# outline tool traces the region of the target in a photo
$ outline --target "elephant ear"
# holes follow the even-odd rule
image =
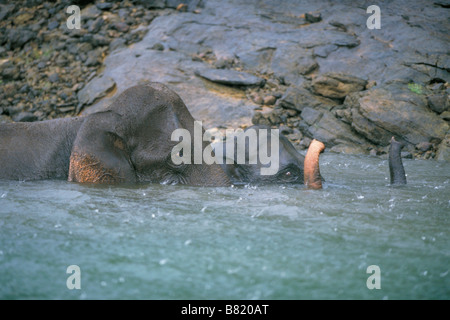
[[[73,145],[70,160],[68,181],[84,183],[107,183],[136,182],[136,177],[134,168],[130,158],[130,154],[125,140],[120,133],[121,116],[110,111],[90,114],[80,128]]]

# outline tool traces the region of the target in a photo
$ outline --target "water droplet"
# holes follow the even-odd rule
[[[207,206],[206,206],[202,208],[201,211],[203,214],[207,208]]]
[[[428,272],[426,269],[422,274],[423,276],[427,276]]]
[[[366,198],[362,195],[360,195],[356,197],[358,198],[356,199],[360,199],[359,200]]]
[[[55,227],[53,228],[59,228],[63,225],[59,224],[57,224],[53,226]]]
[[[94,211],[95,213],[99,213],[99,209],[95,209]]]
[[[156,218],[156,215],[154,214],[151,215],[152,218]]]
[[[101,281],[100,285],[103,287],[107,286],[107,283],[105,281]]]
[[[118,280],[121,284],[122,283],[126,281],[125,280],[123,277],[119,277]]]
[[[167,259],[163,259],[159,261],[160,266],[161,265],[165,265],[168,261]]]
[[[8,193],[3,193],[1,196],[1,198],[5,198],[7,194]]]
[[[186,246],[187,246],[189,245],[193,242],[189,239],[185,241],[184,244]]]
[[[420,238],[424,241],[427,239],[425,238],[427,237],[423,236]]]

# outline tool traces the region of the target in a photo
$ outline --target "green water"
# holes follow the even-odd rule
[[[0,181],[0,299],[450,299],[450,163],[408,160],[404,162],[409,185],[399,188],[388,187],[388,161],[377,158],[324,154],[321,160],[321,171],[327,182],[323,191],[309,191],[300,186],[271,186],[228,188],[208,188],[156,185],[125,187],[108,186],[94,187],[59,181],[16,182]],[[69,290],[66,285],[68,265],[79,265],[81,272],[81,289]],[[371,265],[379,265],[381,289],[368,289],[366,282],[370,275],[366,268]]]

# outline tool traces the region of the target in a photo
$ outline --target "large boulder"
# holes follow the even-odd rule
[[[424,142],[439,142],[443,140],[449,128],[448,123],[433,112],[427,106],[427,100],[425,95],[411,91],[405,83],[395,83],[389,86],[369,90],[363,94],[358,94],[346,99],[345,104],[351,109],[352,117],[352,127],[358,132],[369,140],[377,144],[384,146],[388,145],[391,137],[395,135],[407,142],[414,145]]]

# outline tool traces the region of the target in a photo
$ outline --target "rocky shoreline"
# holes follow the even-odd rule
[[[306,149],[313,138],[321,140],[331,152],[385,156],[391,136],[405,143],[404,157],[450,161],[449,38],[447,24],[450,14],[447,3],[437,1],[427,6],[420,1],[394,1],[381,5],[382,19],[381,30],[367,29],[366,2],[289,1],[145,0],[115,2],[97,1],[80,1],[82,25],[80,30],[70,30],[64,25],[68,16],[64,8],[75,2],[60,0],[55,2],[0,4],[0,121],[33,121],[84,114],[100,110],[131,85],[149,81],[160,81],[170,86],[180,95],[195,118],[203,121],[205,128],[217,130],[263,124],[279,128],[298,149]]]

